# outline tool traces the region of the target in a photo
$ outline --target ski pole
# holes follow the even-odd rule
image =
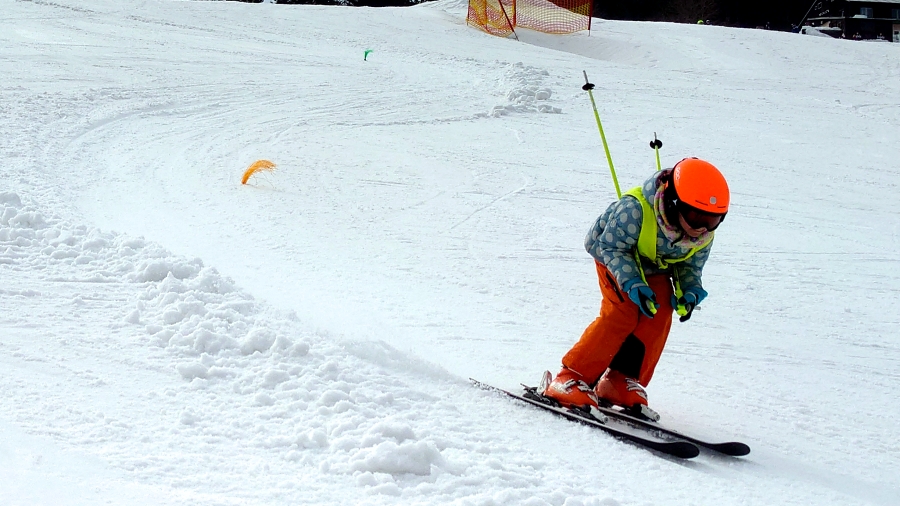
[[[594,98],[592,92],[595,86],[594,84],[590,83],[586,74],[586,71],[583,71],[586,83],[582,88],[584,90],[588,92],[599,131],[602,142],[608,162],[612,178],[618,198],[622,196],[610,153]]]
[[[656,131],[654,134],[654,140],[650,142],[650,147],[655,150],[657,166],[658,171],[661,171],[661,164],[660,159],[659,150],[662,146],[662,142],[657,137]]]
[[[588,92],[597,124],[609,166],[612,178],[618,198],[621,199],[622,195],[610,153],[594,98],[592,92],[595,86],[594,84],[590,83],[585,71],[583,69],[586,84],[581,88]],[[642,280],[648,285],[641,263],[640,255],[637,249],[634,250],[634,258],[636,266]],[[651,315],[656,315],[659,305],[648,299],[645,306]]]

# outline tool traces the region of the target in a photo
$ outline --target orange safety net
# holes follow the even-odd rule
[[[517,26],[551,34],[563,34],[572,33],[583,30],[590,30],[593,0],[516,0],[516,14]]]
[[[573,33],[582,30],[590,30],[593,0],[469,0],[467,22],[491,34],[504,37],[509,36],[518,26],[546,33],[557,34]]]
[[[503,37],[507,37],[513,32],[515,25],[515,4],[516,0],[469,0],[467,20],[467,23],[481,29],[490,34]]]

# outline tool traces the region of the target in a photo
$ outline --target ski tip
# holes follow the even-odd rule
[[[690,459],[696,457],[700,454],[700,449],[694,444],[684,441],[677,441],[675,442],[670,442],[665,444],[665,448],[661,450],[673,456],[684,459]]]
[[[749,446],[740,442],[727,442],[709,445],[710,448],[721,453],[731,456],[744,456],[749,454],[751,450]]]

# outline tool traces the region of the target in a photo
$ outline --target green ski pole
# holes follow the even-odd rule
[[[588,92],[603,145],[618,198],[621,199],[622,195],[608,146],[594,98],[592,92],[595,86],[594,84],[590,83],[585,71],[583,71],[586,83],[582,89]],[[639,253],[636,248],[634,253],[636,265],[641,278],[649,287],[642,267]],[[658,306],[652,301],[646,300],[646,309],[653,315],[657,314]]]
[[[650,142],[650,147],[655,150],[657,166],[657,170],[661,172],[661,164],[660,159],[659,150],[662,146],[662,142],[657,137],[656,131],[654,134],[654,140]]]
[[[604,132],[596,104],[592,92],[595,86],[594,84],[590,83],[586,74],[586,71],[583,71],[586,83],[582,88],[584,90],[588,92],[599,131],[602,142],[608,162],[612,178],[618,198],[621,198],[622,194],[619,185]]]

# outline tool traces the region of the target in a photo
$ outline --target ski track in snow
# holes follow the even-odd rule
[[[900,225],[896,217],[899,45],[865,44],[719,27],[597,21],[593,33],[559,37],[521,31],[522,43],[491,37],[464,26],[465,3],[453,0],[406,9],[363,10],[208,2],[119,2],[61,0],[16,2],[6,11],[0,44],[0,379],[0,504],[417,504],[611,506],[654,504],[892,504],[899,492],[900,453],[893,441],[899,409],[890,396],[900,385],[894,304],[900,277],[895,271]],[[663,164],[700,152],[724,167],[734,190],[733,206],[704,275],[711,299],[688,325],[676,325],[649,393],[673,429],[749,442],[754,453],[739,461],[704,455],[692,462],[672,461],[471,388],[468,375],[509,388],[553,367],[597,311],[596,281],[581,242],[586,229],[614,195],[583,85],[582,69],[591,77],[623,189],[645,178],[656,165],[646,145],[655,130],[665,142]],[[240,187],[240,172],[258,157],[278,162],[278,171]]]

